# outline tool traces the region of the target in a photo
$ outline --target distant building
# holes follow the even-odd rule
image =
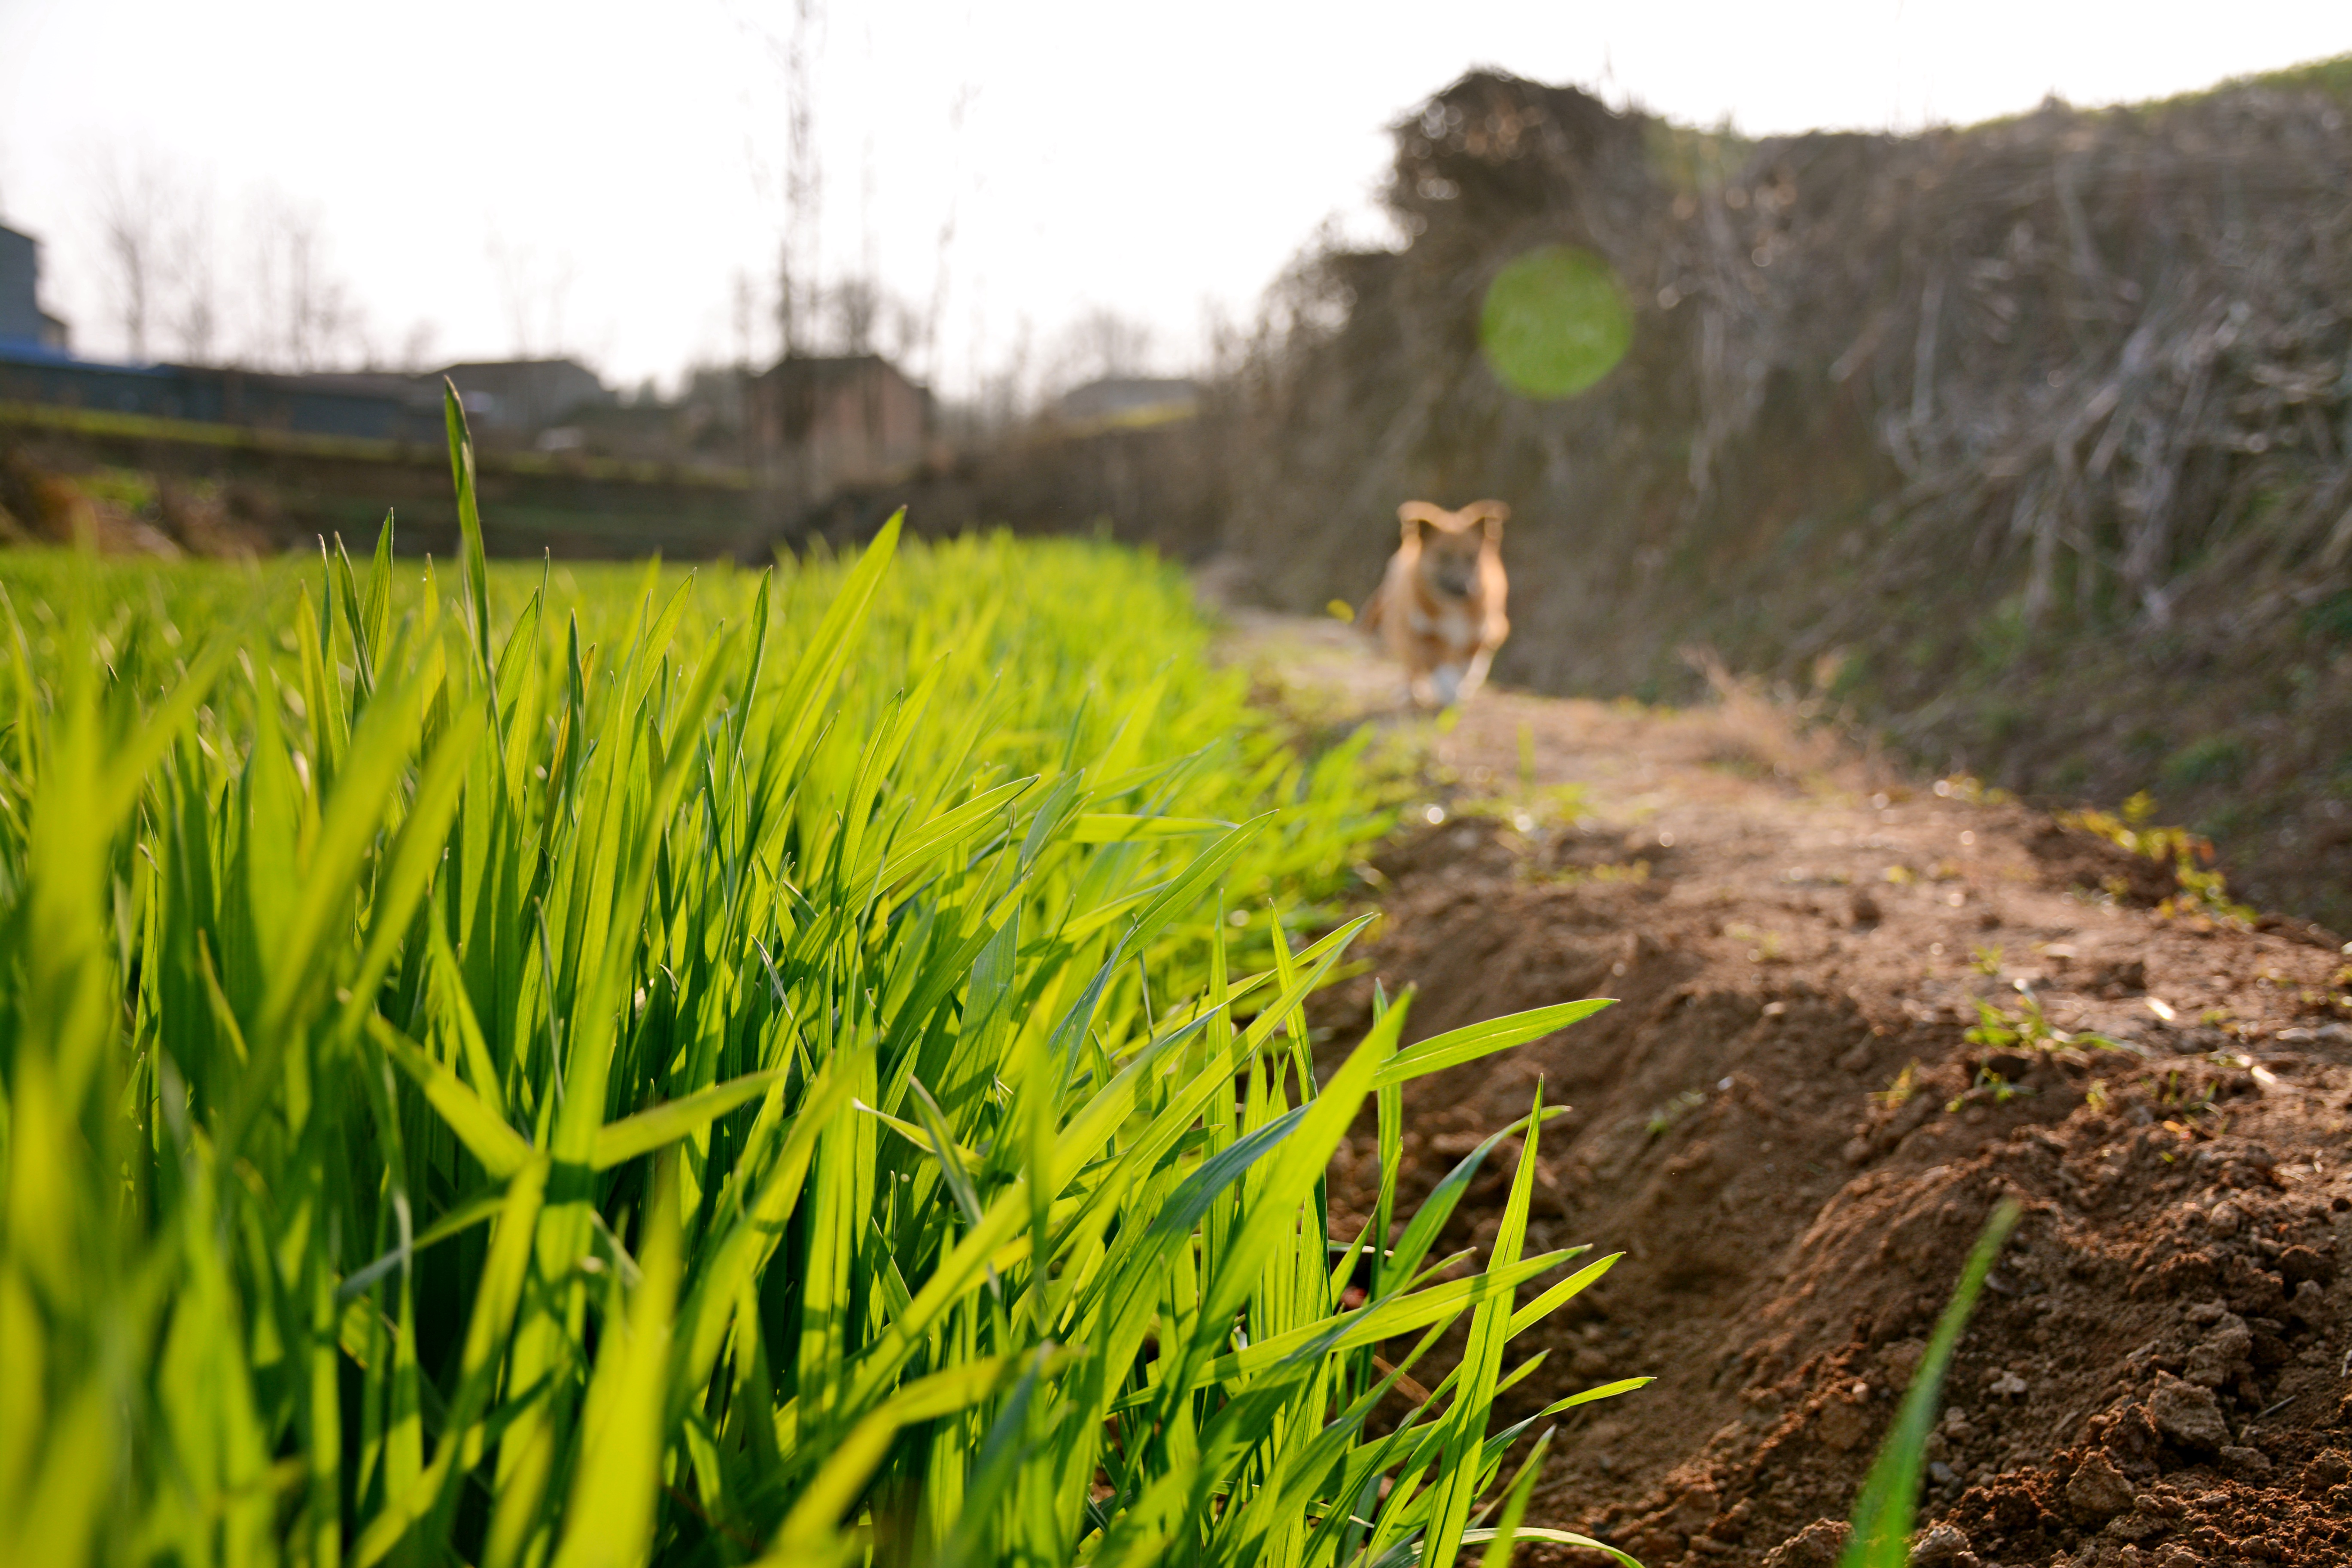
[[[539,432],[532,444],[540,450],[636,461],[750,467],[753,461],[743,423],[744,390],[751,376],[738,368],[692,370],[677,398],[665,403],[650,383],[609,406],[577,409],[561,424]]]
[[[0,342],[0,400],[121,415],[312,435],[437,444],[443,439],[443,419],[437,397],[414,378],[398,375],[349,374],[284,375],[230,368],[169,364],[131,366],[84,361],[31,343]]]
[[[70,345],[66,323],[40,310],[38,303],[39,243],[32,236],[0,226],[0,346],[65,353]]]
[[[1083,384],[1064,395],[1056,405],[1060,417],[1072,422],[1150,422],[1160,419],[1189,416],[1197,411],[1201,387],[1190,378],[1107,377]]]
[[[775,469],[783,482],[804,498],[822,499],[844,486],[886,481],[904,475],[921,460],[931,431],[932,395],[878,354],[789,357],[751,381],[749,398],[753,446],[763,466]]]
[[[618,402],[617,395],[589,369],[568,358],[457,363],[435,373],[428,380],[436,387],[444,375],[456,386],[473,426],[485,432],[531,433],[558,425],[583,409],[610,407]]]

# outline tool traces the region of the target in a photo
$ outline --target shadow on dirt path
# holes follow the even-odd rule
[[[1345,1043],[1369,1023],[1372,983],[1416,990],[1408,1037],[1582,994],[1622,1001],[1577,1028],[1408,1090],[1405,1190],[1417,1197],[1485,1133],[1524,1113],[1536,1079],[1574,1109],[1543,1136],[1531,1247],[1586,1243],[1627,1256],[1601,1285],[1514,1348],[1550,1352],[1509,1414],[1607,1378],[1654,1373],[1650,1390],[1573,1414],[1530,1519],[1587,1530],[1660,1564],[1831,1563],[1833,1531],[1807,1527],[1845,1512],[1982,1218],[2003,1194],[2027,1207],[1956,1361],[1923,1507],[1922,1564],[2313,1564],[2352,1562],[2352,955],[2318,927],[2150,908],[2173,889],[2170,871],[2021,807],[1982,803],[1967,783],[1910,784],[1805,739],[1759,702],[1678,713],[1489,691],[1429,742],[1438,786],[1369,870],[1384,912],[1361,973],[1322,997],[1316,1022]],[[1234,614],[1224,647],[1274,698],[1336,721],[1428,724],[1391,711],[1399,684],[1343,626]],[[1343,1146],[1332,1176],[1333,1233],[1353,1237],[1377,1184],[1370,1132]],[[1450,1245],[1491,1240],[1516,1152],[1456,1214]]]

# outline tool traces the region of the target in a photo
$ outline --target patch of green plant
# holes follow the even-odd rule
[[[1904,1568],[1910,1557],[1910,1537],[1925,1462],[1927,1441],[1938,1418],[1941,1388],[1960,1337],[1987,1277],[2022,1211],[2015,1199],[2005,1199],[1993,1209],[1969,1257],[1954,1294],[1937,1321],[1886,1438],[1858,1497],[1851,1519],[1853,1532],[1839,1561],[1839,1568]]]
[[[1691,1113],[1706,1103],[1705,1093],[1696,1090],[1684,1090],[1654,1110],[1644,1124],[1646,1134],[1653,1141],[1662,1136]]]
[[[1718,190],[1727,174],[1738,172],[1752,150],[1754,143],[1736,132],[1727,118],[1712,130],[1682,124],[1659,117],[1644,117],[1642,122],[1645,151],[1651,167],[1663,182],[1678,194],[1695,196]]]
[[[2302,623],[2306,634],[2334,641],[2352,642],[2352,590],[2338,590],[2305,608],[2302,614]]]
[[[1980,672],[1993,673],[2010,668],[2023,656],[2032,642],[2033,633],[2024,611],[2021,596],[2012,596],[1982,616],[1970,628],[1972,662]]]
[[[1523,1254],[1543,1105],[1467,1155],[1410,1221],[1397,1212],[1403,1083],[1565,1027],[1606,1004],[1573,1001],[1401,1046],[1409,997],[1318,1075],[1301,1008],[1366,922],[1329,923],[1311,908],[1391,817],[1344,745],[1304,762],[1253,719],[1169,568],[1099,544],[976,540],[899,553],[895,521],[859,558],[751,574],[491,567],[482,553],[470,446],[452,398],[449,443],[465,548],[446,570],[394,558],[388,524],[370,560],[162,570],[55,554],[9,558],[0,684],[0,1561],[17,1563],[845,1563],[1455,1562],[1465,1544],[1575,1536],[1519,1527],[1532,1468],[1496,1496],[1506,1452],[1559,1413],[1645,1382],[1604,1382],[1490,1431],[1496,1396],[1536,1370],[1508,1345],[1614,1263]],[[1511,1134],[1524,1141],[1498,1233],[1475,1273],[1431,1249],[1483,1161]],[[1369,1104],[1383,1170],[1372,1221],[1334,1247],[1323,1170]],[[1455,1322],[1468,1324],[1461,1359],[1424,1398],[1408,1372]]]
[[[2022,705],[2012,702],[1993,702],[1983,710],[1980,721],[1986,738],[1998,745],[2013,740],[2027,730],[2033,721],[2032,713]]]
[[[1532,726],[1523,722],[1518,726],[1516,786],[1507,793],[1462,796],[1449,803],[1450,815],[1500,822],[1523,834],[1576,820],[1589,810],[1590,795],[1586,786],[1575,783],[1544,785],[1538,783]]]
[[[2005,1008],[1980,998],[1974,1001],[1979,1022],[1964,1032],[1965,1041],[1994,1050],[2056,1050],[2070,1047],[2102,1050],[2125,1048],[2113,1039],[2093,1031],[2068,1031],[2058,1028],[2049,1020],[2037,997],[2029,990],[2021,992],[2021,1004],[2015,1008]]]
[[[2162,1109],[2179,1115],[2213,1115],[2218,1086],[2211,1080],[2198,1080],[2176,1068],[2168,1071],[2156,1087],[2156,1099]],[[2235,1058],[2223,1055],[2218,1058],[2221,1065],[2239,1066]]]
[[[2158,903],[2159,914],[2196,913],[2243,923],[2254,919],[2253,910],[2229,899],[2225,876],[2212,867],[2216,856],[2210,839],[2182,826],[2155,825],[2156,801],[2144,790],[2128,798],[2116,815],[2091,808],[2059,815],[2060,823],[2087,831],[2140,857],[2171,865],[2179,891]]]
[[[1873,673],[1868,654],[1861,650],[1843,648],[1816,665],[1816,681],[1824,695],[1834,700],[1846,700],[1857,697],[1871,686]]]
[[[147,511],[155,505],[157,492],[154,482],[150,476],[136,470],[115,467],[110,467],[77,476],[74,482],[82,492],[93,500],[108,502],[134,514]]]
[[[2011,804],[2016,798],[2008,791],[1986,784],[1973,774],[1959,772],[1937,780],[1931,788],[1936,797],[1957,800],[1971,805]]]
[[[2032,1086],[2016,1082],[1989,1066],[1979,1066],[1968,1088],[1947,1102],[1944,1108],[1947,1113],[1957,1113],[1969,1104],[1989,1102],[1995,1105],[2006,1105],[2013,1097],[2036,1095],[2039,1091]]]
[[[2167,782],[2182,787],[2233,782],[2243,775],[2250,758],[2244,741],[2234,735],[2215,734],[2200,738],[2179,749],[2165,762],[2162,771]]]
[[[2215,99],[2256,88],[2276,90],[2315,90],[2352,104],[2352,54],[2344,54],[2271,70],[2227,79],[2214,86],[2159,100],[2126,106],[2119,111],[2140,117],[2153,117],[2168,111],[2207,103]]]
[[[1541,827],[1572,821],[1586,814],[1591,803],[1588,790],[1582,784],[1567,784],[1514,792],[1507,795],[1459,797],[1450,805],[1452,816],[1482,818],[1505,823],[1519,833],[1531,833]]]
[[[2225,800],[2197,819],[2194,829],[2199,837],[2210,840],[2234,837],[2260,820],[2263,814],[2259,806],[2242,800]]]

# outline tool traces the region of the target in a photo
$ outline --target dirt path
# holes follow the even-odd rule
[[[1538,1512],[1622,1544],[1649,1564],[1830,1563],[1832,1520],[1845,1511],[1984,1215],[2006,1193],[2027,1207],[1954,1366],[1924,1517],[1951,1527],[1914,1557],[1936,1565],[2337,1563],[2352,1560],[2352,956],[2317,927],[2158,911],[2171,872],[2017,807],[1973,802],[1968,785],[1908,784],[1808,745],[1761,702],[1677,715],[1489,691],[1433,742],[1443,787],[1370,877],[1385,910],[1365,973],[1326,996],[1318,1022],[1350,1041],[1368,1021],[1371,984],[1417,987],[1411,1036],[1580,994],[1622,998],[1599,1018],[1501,1059],[1419,1085],[1407,1104],[1408,1189],[1423,1192],[1484,1133],[1524,1114],[1537,1076],[1574,1110],[1544,1132],[1532,1247],[1587,1242],[1627,1256],[1600,1288],[1530,1336],[1551,1358],[1518,1392],[1524,1410],[1603,1378],[1654,1373],[1652,1389],[1571,1417]],[[1398,684],[1343,626],[1239,616],[1228,648],[1295,706],[1337,718],[1389,709]],[[1342,1152],[1334,1205],[1363,1209],[1376,1175],[1369,1136]],[[1509,1161],[1457,1215],[1455,1244],[1491,1238]],[[2025,1037],[1971,1043],[1981,1002]]]

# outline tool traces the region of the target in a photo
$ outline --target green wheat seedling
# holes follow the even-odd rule
[[[2126,1047],[2096,1031],[2068,1031],[2057,1027],[2049,1020],[2037,995],[2029,988],[2020,984],[2021,1005],[2013,1011],[1979,998],[1974,1002],[1979,1021],[1963,1033],[1965,1041],[1992,1049],[2055,1052],[2072,1047],[2085,1050],[2124,1050]]]
[[[2015,1200],[2003,1199],[1990,1215],[1964,1266],[1954,1294],[1939,1318],[1885,1439],[1856,1500],[1851,1521],[1853,1531],[1838,1568],[1902,1568],[1910,1559],[1910,1535],[1926,1461],[1926,1442],[1938,1417],[1944,1380],[1983,1284],[2021,1212]]]
[[[1410,1221],[1396,1212],[1403,1083],[1561,1029],[1603,1004],[1570,1002],[1402,1046],[1405,998],[1332,1067],[1311,1058],[1302,1007],[1360,930],[1299,905],[1333,889],[1396,807],[1345,747],[1307,763],[1275,743],[1207,661],[1174,573],[1103,546],[977,541],[899,553],[895,521],[858,558],[762,574],[492,570],[482,551],[469,444],[452,402],[449,440],[465,546],[451,584],[394,558],[389,524],[369,561],[140,572],[61,556],[10,563],[0,693],[0,1562],[385,1563],[1453,1563],[1465,1544],[1572,1537],[1520,1526],[1542,1449],[1497,1491],[1506,1455],[1557,1412],[1639,1385],[1606,1383],[1490,1431],[1496,1396],[1535,1373],[1509,1342],[1609,1269],[1564,1251],[1522,1256],[1543,1110],[1531,1111],[1501,1230],[1484,1260],[1431,1253],[1496,1140],[1463,1161]],[[1382,1152],[1376,1218],[1361,1236],[1328,1239],[1324,1167],[1367,1102]],[[1459,1322],[1465,1349],[1424,1398],[1407,1373]],[[1276,913],[1236,929],[1224,910],[1271,898]]]

